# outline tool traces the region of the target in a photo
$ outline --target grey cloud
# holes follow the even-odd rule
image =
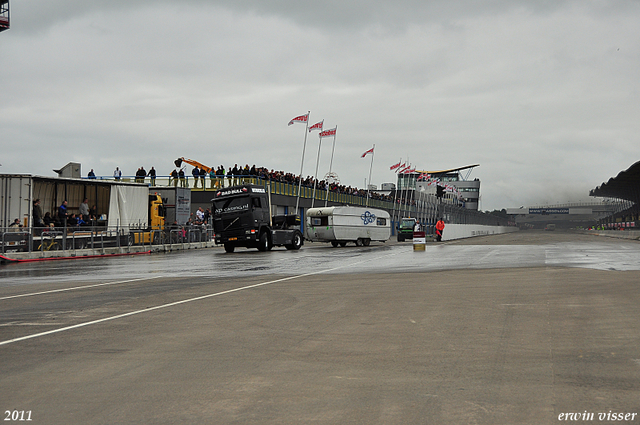
[[[0,128],[12,147],[3,152],[2,171],[46,174],[74,159],[106,176],[117,166],[133,172],[142,164],[168,174],[175,156],[190,156],[210,165],[246,162],[294,172],[299,170],[303,127],[285,125],[294,115],[312,110],[312,119],[339,126],[334,167],[346,185],[361,186],[369,168],[358,157],[375,142],[374,184],[393,180],[395,175],[387,170],[391,162],[409,156],[420,169],[441,169],[481,163],[471,176],[482,179],[483,209],[542,202],[554,187],[559,196],[585,192],[636,161],[639,111],[637,72],[640,53],[637,25],[640,14],[639,2],[525,1],[397,2],[183,1],[80,1],[12,2],[12,29],[0,34],[0,80],[7,81],[0,106]],[[312,153],[318,144],[310,137],[304,174],[311,174]],[[328,165],[328,151],[322,151],[321,170]]]

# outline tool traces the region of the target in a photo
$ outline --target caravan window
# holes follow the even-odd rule
[[[323,216],[319,217],[311,217],[311,225],[314,226],[328,226],[328,216]]]
[[[377,218],[377,225],[380,226],[386,226],[386,218]]]

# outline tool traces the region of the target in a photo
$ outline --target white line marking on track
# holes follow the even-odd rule
[[[92,325],[114,320],[161,309],[201,300],[263,286],[324,273],[372,261],[376,261],[382,258],[398,255],[400,253],[393,253],[349,264],[319,271],[302,274],[255,284],[224,291],[205,295],[188,299],[157,306],[113,316],[56,329],[39,333],[24,336],[0,342],[0,346],[62,332]]]
[[[4,297],[0,297],[0,300],[4,300],[31,296],[47,294],[75,290],[84,289],[103,286],[134,282],[155,279],[163,277],[164,276],[155,276],[153,277],[127,280],[114,282],[110,282],[97,284],[66,288],[54,290],[31,293],[17,295]]]

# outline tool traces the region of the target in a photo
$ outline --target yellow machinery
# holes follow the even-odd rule
[[[212,170],[214,169],[198,162],[194,160],[187,158],[181,157],[174,161],[174,163],[178,168],[181,166],[182,162],[198,167],[199,169],[203,169],[208,173]]]
[[[162,198],[157,193],[149,195],[149,208],[148,221],[149,227],[147,231],[135,232],[133,234],[133,242],[137,244],[141,243],[150,244],[154,242],[154,238],[162,233],[165,227],[165,213]]]

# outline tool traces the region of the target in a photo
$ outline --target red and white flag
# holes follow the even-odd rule
[[[320,132],[319,135],[320,138],[327,137],[335,136],[337,127],[332,128],[334,129],[330,129],[323,131]]]
[[[289,126],[295,123],[304,123],[306,124],[308,122],[309,114],[305,114],[294,118],[288,124]]]
[[[367,154],[371,153],[372,155],[374,152],[374,148],[372,148],[368,150],[361,155],[361,158],[364,158]]]
[[[406,163],[402,163],[399,167],[396,168],[396,173],[400,172],[400,171],[406,167]]]
[[[403,174],[408,171],[411,167],[410,163],[409,165],[407,165],[401,168],[399,171],[400,174]]]
[[[391,166],[390,169],[390,170],[394,170],[400,167],[401,165],[401,161],[396,164]]]
[[[416,171],[416,168],[414,167],[412,168],[410,167],[408,168],[402,172],[406,174],[412,173]]]
[[[309,127],[309,132],[313,131],[314,130],[318,130],[322,131],[323,127],[323,124],[324,120],[322,120],[322,121],[315,124]]]

